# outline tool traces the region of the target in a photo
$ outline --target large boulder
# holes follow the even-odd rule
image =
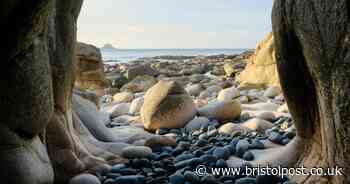
[[[245,83],[260,84],[267,86],[273,85],[275,86],[279,86],[279,79],[277,71],[274,40],[272,33],[270,33],[257,47],[254,55],[250,59],[251,61],[249,62],[244,70],[237,78],[241,83]]]
[[[132,80],[138,76],[145,76],[143,75],[153,76],[155,77],[159,75],[159,72],[154,69],[148,65],[146,64],[142,65],[140,65],[129,68],[126,73],[126,77],[128,80]]]
[[[100,89],[108,87],[110,83],[109,82],[105,77],[104,72],[104,68],[100,50],[96,47],[95,46],[83,43],[78,43],[76,49],[77,58],[76,73],[76,77],[75,86],[81,89]]]
[[[152,131],[161,128],[181,128],[185,126],[189,121],[193,119],[196,113],[196,109],[192,99],[181,86],[177,83],[173,81],[160,81],[147,91],[144,98],[144,103],[141,110],[141,115],[144,125],[145,129]]]

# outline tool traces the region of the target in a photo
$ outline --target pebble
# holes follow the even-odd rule
[[[236,180],[235,184],[256,184],[256,179],[254,178],[248,177],[244,177],[246,178],[241,178],[237,180]]]
[[[259,184],[279,184],[280,180],[280,177],[273,175],[258,175],[256,178],[256,183]]]
[[[220,168],[226,168],[227,166],[227,164],[225,160],[223,159],[219,159],[221,160],[217,160],[215,166],[215,167]]]
[[[226,159],[224,160],[228,159],[228,158],[231,154],[230,150],[226,147],[218,147],[214,150],[213,155],[220,159]]]
[[[184,176],[185,180],[191,183],[199,183],[200,181],[200,179],[194,172],[190,171],[186,171],[184,174]]]
[[[279,133],[275,132],[271,132],[269,135],[268,139],[272,142],[277,143],[281,143],[281,142],[283,138]]]
[[[146,180],[145,176],[139,175],[130,175],[126,176],[122,176],[115,179],[115,183],[120,184],[141,184],[145,183]]]
[[[243,158],[243,159],[247,161],[251,161],[254,160],[254,154],[250,151],[248,151],[244,153]]]
[[[115,173],[117,173],[123,169],[127,168],[128,167],[124,164],[119,164],[112,166],[112,167],[110,172]]]
[[[183,175],[175,174],[173,176],[172,174],[169,178],[169,183],[172,184],[183,184],[185,183],[185,179]]]
[[[250,143],[246,140],[241,140],[237,143],[236,148],[236,152],[235,150],[236,156],[237,156],[241,158],[242,158],[245,152],[249,150],[250,146]]]
[[[252,148],[255,149],[265,149],[265,148],[264,144],[260,141],[255,139],[256,140],[253,140],[252,144]]]
[[[283,145],[287,145],[290,141],[290,139],[288,138],[284,138],[283,140],[282,138],[281,144]]]
[[[199,139],[195,144],[195,146],[201,147],[206,146],[209,142],[207,140],[203,139]]]
[[[182,154],[178,156],[175,158],[175,162],[183,161],[186,160],[191,159],[195,157],[193,154],[189,153],[190,154]]]
[[[203,176],[201,180],[202,183],[205,184],[220,184],[220,181],[213,176],[211,175],[205,175],[207,176]]]

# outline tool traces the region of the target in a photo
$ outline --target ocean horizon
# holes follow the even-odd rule
[[[102,57],[104,62],[128,62],[144,58],[154,57],[159,56],[203,56],[218,55],[222,54],[227,55],[232,55],[239,54],[243,52],[252,49],[244,48],[238,48],[233,49],[227,48],[213,48],[207,49],[203,48],[183,49],[179,48],[169,49],[107,49],[101,48]]]

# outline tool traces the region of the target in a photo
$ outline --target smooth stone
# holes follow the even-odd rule
[[[106,178],[111,179],[113,179],[113,182],[115,178],[122,176],[120,173],[107,173],[106,176]]]
[[[226,159],[224,160],[228,159],[231,154],[230,150],[228,148],[222,147],[218,147],[214,150],[213,155],[220,159]]]
[[[256,178],[256,184],[279,184],[280,180],[280,177],[279,176],[271,175],[258,175]]]
[[[133,159],[134,158],[145,158],[149,157],[152,153],[152,149],[148,147],[142,146],[129,146],[127,147],[126,147],[122,150],[122,154],[121,155],[125,158]]]
[[[81,174],[79,175],[78,175],[72,178],[69,182],[69,184],[101,184],[100,180],[95,176],[91,174]]]
[[[206,91],[203,91],[199,94],[198,99],[206,99],[210,96],[209,92],[205,90]]]
[[[205,154],[202,150],[197,150],[192,153],[196,156],[194,157],[200,157]]]
[[[244,177],[246,178],[241,178],[236,180],[235,184],[256,184],[256,179],[254,178],[248,177]]]
[[[114,105],[114,106],[103,109],[102,110],[102,111],[106,111],[106,112],[110,113],[111,118],[114,118],[119,116],[126,115],[129,113],[130,103],[121,103]]]
[[[126,168],[119,170],[118,174],[125,175],[132,175],[137,174],[137,170],[130,168]]]
[[[148,147],[152,148],[156,147],[169,146],[173,147],[177,145],[176,141],[177,140],[171,137],[167,136],[156,135],[151,137],[146,140],[144,145]]]
[[[114,173],[118,173],[123,169],[127,168],[128,167],[124,164],[117,164],[113,166],[112,167],[110,172]]]
[[[153,131],[160,128],[182,128],[190,121],[196,116],[197,110],[194,103],[192,98],[182,87],[182,85],[174,81],[169,81],[161,80],[147,91],[144,98],[144,103],[141,109],[141,117],[143,121],[144,127],[146,130]]]
[[[178,162],[186,160],[191,159],[195,157],[193,154],[189,153],[187,154],[182,154],[178,156],[175,158],[175,162]]]
[[[241,140],[237,143],[236,147],[236,151],[235,152],[238,157],[242,158],[245,152],[249,150],[250,146],[250,143],[246,140]]]
[[[155,158],[155,160],[163,160],[163,159],[172,157],[172,155],[166,152],[164,152],[162,153]]]
[[[248,151],[244,153],[243,158],[245,160],[250,161],[254,160],[254,154],[250,151]]]
[[[132,161],[130,165],[134,168],[141,168],[150,167],[151,165],[150,161],[147,159],[136,159],[132,160]]]
[[[279,107],[280,106],[274,103],[268,102],[261,102],[263,103],[247,104],[242,104],[242,110],[259,111],[259,110],[262,111],[277,111],[277,110]]]
[[[287,181],[282,184],[298,184],[295,182],[291,181]]]
[[[144,98],[143,97],[139,97],[139,98],[134,99],[131,103],[129,110],[129,114],[135,115],[139,114],[144,101]]]
[[[273,126],[273,124],[272,123],[262,119],[256,118],[252,118],[254,119],[251,119],[241,124],[241,126],[258,132],[259,133],[263,133],[268,129],[272,128]]]
[[[190,149],[191,145],[189,142],[181,141],[180,143],[179,141],[177,148],[179,148],[185,150],[186,150]]]
[[[240,92],[234,87],[230,87],[232,88],[227,88],[220,91],[217,98],[220,101],[227,101],[232,100],[240,96]]]
[[[287,145],[290,141],[290,139],[289,138],[285,138],[281,140],[281,144],[283,145]]]
[[[215,164],[218,158],[216,156],[210,155],[204,155],[200,157],[201,160],[203,164],[208,165],[209,165],[213,163]]]
[[[280,94],[281,92],[281,91],[280,87],[276,86],[272,86],[268,88],[267,88],[264,93],[263,96],[270,98],[274,98]]]
[[[205,175],[207,176],[203,176],[201,180],[202,183],[205,184],[220,184],[220,181],[213,176],[211,175]]]
[[[171,175],[169,178],[169,183],[172,184],[183,184],[185,183],[185,179],[184,176],[177,174],[173,174],[175,175]]]
[[[185,127],[186,130],[190,132],[192,132],[198,130],[202,128],[207,128],[211,123],[209,119],[205,117],[196,117],[188,123]]]
[[[207,134],[208,137],[216,137],[214,136],[218,135],[218,130],[216,129],[214,129],[207,132]]]
[[[166,175],[166,170],[165,170],[162,168],[154,168],[153,170],[156,176],[162,176]]]
[[[281,143],[282,139],[283,139],[282,135],[278,134],[280,133],[274,132],[270,132],[268,139],[272,142],[275,143]]]
[[[204,116],[210,119],[215,119],[221,121],[227,120],[231,120],[239,117],[241,113],[241,105],[239,101],[237,100],[233,100],[229,101],[218,101],[210,103],[207,105],[199,109],[198,110],[199,115]]]
[[[202,160],[199,158],[194,158],[190,160],[188,164],[189,167],[194,168],[195,168],[202,163]]]
[[[230,174],[228,175],[224,175],[220,177],[220,181],[224,182],[226,184],[227,183],[228,184],[232,184],[228,182],[232,182],[234,184],[236,179],[240,176]]]
[[[289,113],[289,109],[287,104],[286,103],[284,104],[277,109],[277,112],[285,113]]]
[[[254,140],[252,143],[252,148],[255,149],[265,149],[265,145],[260,141],[258,140]]]
[[[118,184],[143,184],[147,181],[146,180],[145,176],[139,175],[130,175],[126,176],[122,176],[115,179],[115,183]]]
[[[132,102],[132,101],[134,98],[134,94],[129,92],[120,92],[122,93],[118,93],[113,96],[113,103],[127,103]]]
[[[203,139],[207,139],[208,137],[207,133],[203,133],[197,137],[199,138],[197,139],[201,139],[199,140]]]
[[[185,88],[185,89],[189,95],[194,96],[198,96],[203,90],[203,86],[200,84],[195,84],[191,85]]]
[[[223,159],[219,159],[221,160],[217,160],[215,166],[215,167],[220,168],[226,168],[227,166],[227,164],[225,160]]]
[[[223,125],[218,129],[218,131],[219,133],[223,135],[230,135],[240,132],[249,132],[250,130],[244,127],[243,127],[240,125],[233,123],[227,123]]]
[[[294,132],[285,132],[283,135],[283,137],[290,138],[288,139],[293,139],[296,135],[296,133]]]
[[[162,129],[157,129],[156,132],[157,135],[164,135],[168,133],[169,131],[169,129],[165,129],[161,128]]]
[[[114,179],[109,178],[109,179],[104,180],[103,184],[114,184]]]
[[[249,98],[246,96],[241,96],[241,98],[240,96],[238,100],[242,103],[240,104],[245,104],[249,102]]]
[[[200,182],[200,179],[194,172],[190,171],[185,171],[184,175],[184,179],[187,181],[191,183],[196,183]]]

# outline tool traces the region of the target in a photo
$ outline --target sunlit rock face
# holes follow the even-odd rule
[[[244,83],[257,84],[267,86],[279,86],[279,80],[276,63],[274,39],[272,33],[269,33],[267,37],[258,45],[255,52],[250,59],[251,60],[247,65],[243,72],[238,76],[238,81]]]
[[[95,46],[83,43],[78,43],[76,47],[77,62],[76,67],[76,77],[75,86],[81,89],[91,89],[89,90],[102,89],[108,87],[109,83],[107,79],[105,78],[104,69],[102,58],[100,50],[96,47]]]

